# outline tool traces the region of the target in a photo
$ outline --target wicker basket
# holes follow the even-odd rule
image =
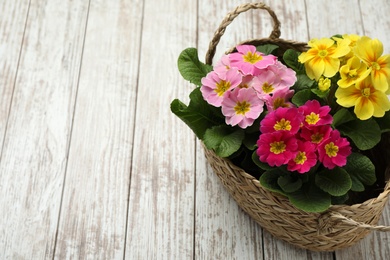
[[[277,237],[299,247],[315,251],[332,251],[350,246],[369,234],[370,230],[390,231],[390,227],[376,225],[386,204],[390,190],[390,181],[386,184],[384,190],[376,198],[370,199],[360,204],[331,206],[325,213],[310,213],[299,210],[292,205],[287,198],[263,188],[258,180],[228,160],[217,156],[214,152],[204,147],[206,157],[211,166],[225,187],[241,208],[266,230]],[[216,47],[227,26],[241,13],[253,9],[262,9],[267,11],[273,19],[274,27],[269,38],[249,40],[241,43],[252,44],[256,45],[270,43],[278,45],[281,53],[288,49],[294,49],[301,52],[307,50],[307,44],[280,39],[280,24],[274,12],[267,6],[261,3],[243,4],[227,15],[215,33],[206,56],[206,63],[211,65]],[[385,154],[384,164],[390,164],[388,146],[390,138],[386,139],[379,148],[379,153]],[[390,165],[385,166],[387,173],[390,172]],[[229,52],[235,51],[232,48]]]

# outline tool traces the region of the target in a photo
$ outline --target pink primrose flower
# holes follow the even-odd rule
[[[297,108],[287,108],[279,107],[279,108],[267,114],[260,124],[260,131],[263,133],[270,133],[278,131],[288,132],[292,134],[296,134],[299,130],[303,119],[303,115],[299,111]]]
[[[293,86],[297,80],[297,79],[295,71],[289,68],[279,61],[275,61],[277,62],[275,64],[268,67],[266,68],[271,71],[275,74],[279,81],[281,86],[289,87]]]
[[[316,165],[317,161],[317,156],[315,152],[315,147],[311,142],[298,140],[298,148],[294,158],[292,159],[288,162],[287,170],[292,171],[296,171],[299,173],[305,173],[309,171],[312,167]]]
[[[232,91],[229,91],[222,102],[222,112],[225,117],[226,124],[234,126],[237,125],[242,128],[245,128],[253,124],[253,123],[260,115],[263,111],[264,102],[259,99],[252,88],[236,88]]]
[[[213,68],[214,71],[218,74],[224,74],[231,69],[230,61],[229,56],[229,54],[225,55],[223,55],[219,61],[216,64]]]
[[[256,152],[259,157],[260,161],[268,163],[271,166],[280,166],[288,163],[291,159],[295,157],[296,151],[298,147],[297,140],[295,136],[285,131],[279,131],[271,133],[261,134],[259,139],[257,143],[258,148]]]
[[[327,169],[332,169],[336,166],[340,167],[345,166],[347,161],[347,157],[351,154],[351,149],[350,144],[346,138],[340,137],[339,131],[333,130],[330,135],[330,137],[322,142],[318,147],[319,160]]]
[[[236,70],[232,69],[223,74],[218,74],[214,71],[209,72],[201,81],[202,83],[201,90],[203,98],[210,104],[216,107],[220,107],[225,95],[232,89],[236,88],[240,84],[242,79],[242,75]]]
[[[303,114],[305,118],[303,122],[304,124],[305,125],[309,127],[314,126],[331,124],[333,120],[333,117],[329,114],[330,110],[331,110],[329,106],[321,106],[320,103],[316,100],[308,100],[303,106],[299,107],[300,110]]]
[[[292,97],[295,91],[287,88],[282,88],[277,90],[271,95],[273,96],[266,96],[265,99],[266,104],[268,112],[269,111],[273,111],[280,107],[290,108],[295,106],[290,102],[289,101]]]
[[[279,84],[279,80],[272,71],[265,71],[254,77],[251,83],[251,86],[256,90],[257,94],[260,98],[264,100],[273,93],[280,88]]]
[[[332,131],[332,129],[330,125],[322,125],[320,126],[316,126],[308,128],[306,127],[302,127],[301,130],[301,137],[306,140],[312,142],[316,147],[320,144],[325,140],[329,138],[330,134]]]
[[[272,55],[265,55],[262,53],[257,51],[255,46],[249,45],[240,45],[236,47],[237,52],[230,54],[230,62],[231,66],[237,68],[245,75],[257,75],[261,69],[265,69],[270,65],[274,64],[277,58]]]

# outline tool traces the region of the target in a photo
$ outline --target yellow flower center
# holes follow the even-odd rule
[[[253,53],[249,51],[250,52],[248,52],[243,56],[243,60],[248,63],[254,64],[257,63],[257,62],[262,60],[263,58],[262,56],[256,53]]]
[[[236,106],[234,107],[235,113],[239,115],[240,114],[245,115],[249,110],[250,112],[250,103],[249,103],[245,101],[241,102],[237,102]]]
[[[273,109],[275,110],[280,107],[288,107],[290,106],[286,103],[284,102],[286,101],[282,98],[275,98],[275,99],[273,103]]]
[[[242,89],[243,88],[248,88],[250,87],[246,84],[241,84],[237,87],[240,88]]]
[[[282,153],[286,150],[286,146],[284,142],[282,141],[277,141],[270,144],[270,152],[275,153],[273,154],[278,154]]]
[[[325,58],[328,54],[328,51],[326,50],[321,50],[318,52],[318,56],[321,58]]]
[[[291,124],[289,120],[285,120],[283,117],[279,122],[278,120],[274,126],[274,130],[278,131],[282,130],[286,130],[290,131],[292,127],[291,128]]]
[[[300,164],[300,165],[304,164],[307,159],[306,154],[305,152],[298,152],[297,156],[295,157],[294,161],[296,164]]]
[[[265,82],[262,87],[263,92],[268,94],[269,93],[270,93],[274,90],[273,85],[269,84],[266,82]]]
[[[372,64],[372,69],[376,70],[380,70],[381,68],[381,66],[376,62],[372,62],[371,66]]]
[[[317,123],[320,119],[319,115],[313,112],[312,112],[308,115],[306,115],[305,120],[309,125],[313,125]]]
[[[231,84],[229,81],[227,81],[221,80],[220,82],[216,83],[216,89],[214,91],[218,94],[216,95],[221,96],[230,88]]]
[[[329,157],[333,157],[337,156],[338,150],[339,150],[338,146],[337,146],[332,142],[331,142],[327,144],[326,143],[325,148],[326,153]]]
[[[314,143],[318,144],[322,141],[323,137],[323,134],[319,133],[314,133],[316,134],[311,135],[311,141]]]
[[[348,77],[351,79],[355,78],[355,76],[356,78],[358,74],[356,70],[357,69],[353,69],[348,72]]]
[[[361,90],[362,96],[367,97],[369,97],[371,93],[371,91],[369,87],[365,87],[367,88],[364,88]]]

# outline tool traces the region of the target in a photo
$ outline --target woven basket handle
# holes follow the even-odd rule
[[[390,231],[390,226],[372,225],[360,222],[358,222],[339,213],[334,212],[330,212],[326,214],[319,218],[318,229],[318,233],[321,234],[325,234],[333,232],[333,229],[337,222],[342,222],[350,226],[354,227],[373,231],[377,231],[386,232]],[[330,221],[331,217],[334,220]]]
[[[237,7],[232,11],[227,14],[219,26],[214,35],[209,45],[209,49],[208,49],[205,60],[207,64],[212,65],[212,60],[215,54],[216,48],[219,42],[227,27],[239,14],[247,11],[253,9],[261,9],[265,10],[269,13],[273,20],[273,30],[268,38],[275,39],[280,37],[280,23],[276,15],[272,9],[263,3],[247,3]]]

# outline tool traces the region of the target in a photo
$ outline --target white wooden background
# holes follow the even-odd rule
[[[390,259],[390,233],[373,233],[353,247],[333,253],[315,253],[300,249],[274,238],[251,220],[229,196],[208,166],[198,142],[187,126],[170,113],[169,104],[175,97],[187,101],[192,86],[183,80],[176,69],[176,62],[180,51],[187,47],[197,47],[202,60],[216,27],[227,13],[243,1],[175,0],[0,0],[0,259],[265,259]],[[385,0],[267,0],[268,4],[274,9],[282,23],[282,38],[300,41],[342,33],[354,33],[377,37],[383,41],[386,51],[390,53],[390,3]],[[267,37],[272,27],[270,19],[265,11],[251,11],[238,17],[228,29],[218,47],[216,58],[224,51],[244,39]],[[380,223],[389,226],[390,206],[388,205]]]

